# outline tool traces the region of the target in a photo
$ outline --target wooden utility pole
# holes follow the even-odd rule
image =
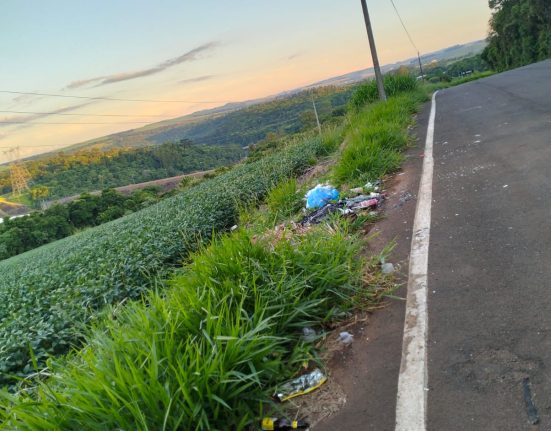
[[[374,38],[371,24],[367,6],[366,0],[361,0],[364,18],[369,41],[375,75],[380,99],[386,102],[386,93],[385,93],[383,77],[381,72]]]

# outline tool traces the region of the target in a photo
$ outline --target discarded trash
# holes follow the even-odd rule
[[[388,195],[376,191],[372,191],[367,194],[361,194],[357,196],[340,200],[337,202],[326,203],[304,217],[299,223],[303,227],[319,223],[325,218],[331,214],[339,212],[343,215],[350,215],[366,209],[374,210],[378,208]],[[310,190],[306,196],[307,200],[307,208],[311,208],[316,202],[313,202],[314,192],[323,188],[329,188],[336,192],[336,199],[338,199],[338,191],[330,186],[324,186],[318,185],[315,189]],[[375,184],[369,183],[366,185],[373,190],[373,188],[379,188],[380,182],[378,180]],[[365,188],[358,188],[363,193]],[[334,200],[332,196],[330,200]]]
[[[356,197],[346,199],[346,203],[347,207],[350,207],[357,203],[367,200],[371,198],[371,196],[365,195],[361,195]]]
[[[347,345],[352,343],[353,341],[353,335],[348,332],[344,331],[339,334],[339,339],[343,344]]]
[[[347,208],[355,209],[359,209],[374,208],[378,207],[384,198],[384,196],[378,193],[372,193],[369,195],[361,195],[354,198],[350,198],[346,199],[345,204]]]
[[[360,209],[371,208],[375,208],[378,206],[379,202],[380,201],[374,198],[372,199],[366,200],[359,203],[352,208],[355,209]]]
[[[402,192],[400,196],[399,201],[394,207],[401,207],[407,202],[410,200],[414,199],[414,196],[409,192],[405,191],[403,192]]]
[[[383,263],[381,267],[382,273],[385,274],[389,274],[393,273],[395,269],[393,264],[391,263]]]
[[[262,421],[261,425],[263,430],[268,431],[289,430],[298,429],[308,429],[310,425],[303,420],[292,420],[285,418],[271,418],[265,417]]]
[[[230,231],[234,231],[239,227],[237,225],[233,225],[230,229]]]
[[[318,184],[316,187],[308,191],[305,197],[306,199],[306,208],[309,209],[321,208],[329,202],[338,200],[340,196],[338,190],[333,187],[329,185],[322,185]]]
[[[533,425],[538,424],[540,420],[538,412],[534,402],[532,393],[530,385],[530,381],[528,377],[525,377],[522,382],[523,386],[523,392],[526,410],[528,417],[529,423]]]
[[[379,191],[382,184],[381,180],[378,180],[374,182],[368,182],[362,187],[358,187],[351,189],[350,188],[350,192],[358,194],[366,193],[371,192],[377,192]]]
[[[295,397],[309,393],[318,388],[326,382],[327,378],[322,371],[316,368],[311,372],[283,384],[276,395],[279,401],[283,402]]]
[[[305,216],[299,223],[301,226],[305,226],[313,224],[319,224],[325,217],[338,211],[345,205],[341,203],[335,204],[327,204],[321,208]]]
[[[303,340],[309,343],[315,341],[317,337],[317,334],[315,330],[311,328],[307,327],[304,327],[302,331],[303,333]]]

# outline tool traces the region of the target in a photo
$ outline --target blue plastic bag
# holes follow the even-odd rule
[[[333,187],[329,185],[317,185],[316,187],[308,191],[306,195],[306,208],[309,209],[321,208],[330,201],[338,200],[340,196],[338,190]]]

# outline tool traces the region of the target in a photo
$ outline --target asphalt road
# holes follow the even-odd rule
[[[433,194],[428,286],[429,290],[428,399],[427,429],[431,431],[480,430],[551,430],[551,60],[443,91],[436,96]],[[530,424],[536,417],[535,408],[540,421],[539,425]]]

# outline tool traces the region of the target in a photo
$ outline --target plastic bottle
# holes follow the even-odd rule
[[[269,431],[283,431],[299,429],[306,430],[310,426],[305,421],[301,420],[292,420],[285,418],[264,418],[262,421],[262,430]]]

